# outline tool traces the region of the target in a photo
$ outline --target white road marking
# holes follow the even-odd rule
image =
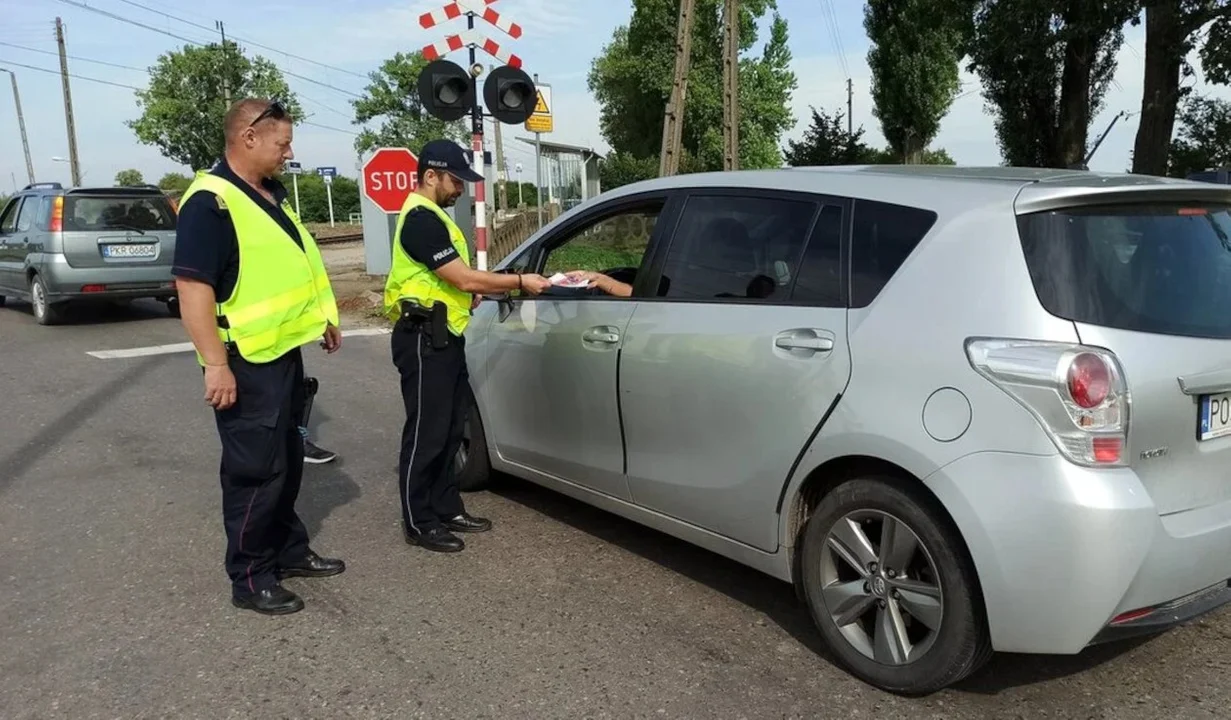
[[[189,342],[123,349],[90,351],[85,354],[98,359],[119,359],[188,352],[194,352],[194,346]],[[343,337],[357,337],[387,335],[391,333],[391,328],[359,328],[352,330],[343,331]]]

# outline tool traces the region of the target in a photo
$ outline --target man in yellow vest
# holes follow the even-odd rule
[[[341,348],[338,309],[317,245],[287,201],[287,190],[275,179],[292,154],[292,119],[279,103],[247,98],[235,103],[225,115],[225,157],[210,172],[200,172],[181,198],[173,272],[177,279],[182,322],[195,347],[204,377],[204,401],[213,408],[222,450],[220,472],[227,547],[224,563],[232,584],[232,604],[266,614],[290,614],[303,608],[302,599],[279,583],[283,577],[322,577],[342,573],[343,561],[323,558],[310,549],[307,530],[294,509],[303,474],[304,444],[299,431],[305,403],[304,369],[300,346],[319,341],[330,354]]]
[[[471,269],[468,244],[460,228],[443,209],[452,206],[464,190],[464,182],[478,182],[484,179],[469,166],[464,149],[448,139],[428,142],[418,155],[418,184],[401,209],[396,227],[391,266],[384,293],[384,311],[395,324],[391,339],[392,359],[400,374],[406,419],[403,430],[399,466],[399,486],[405,541],[436,552],[462,551],[465,543],[452,532],[481,532],[492,528],[489,521],[466,513],[454,471],[454,457],[462,439],[464,417],[462,410],[468,388],[464,333],[472,313],[474,294],[523,291],[538,295],[551,284],[539,274],[501,274]]]

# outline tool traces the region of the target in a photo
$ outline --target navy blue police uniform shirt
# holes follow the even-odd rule
[[[200,281],[214,288],[217,302],[222,303],[232,294],[238,277],[239,257],[237,236],[228,212],[220,207],[214,193],[202,190],[194,194],[180,207],[177,220],[176,245],[172,271],[173,275]],[[286,189],[278,180],[266,179],[262,181],[264,188],[272,194],[278,204],[272,204],[232,171],[224,158],[209,173],[225,179],[238,187],[281,226],[302,250],[302,244],[297,228],[280,206],[289,194]]]
[[[419,206],[408,213],[399,236],[399,242],[409,257],[434,271],[451,261],[460,257],[453,245],[448,228],[433,211]]]

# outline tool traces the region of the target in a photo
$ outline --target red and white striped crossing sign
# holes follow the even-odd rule
[[[479,17],[507,33],[515,39],[520,38],[523,30],[520,25],[504,18],[497,12],[486,6],[494,3],[498,0],[457,0],[447,4],[441,9],[422,14],[419,19],[420,25],[426,30],[461,16],[466,11],[473,12]]]
[[[458,34],[448,36],[443,40],[424,47],[422,51],[425,58],[430,61],[438,59],[449,52],[458,50],[468,45],[473,45],[481,49],[501,62],[519,69],[523,65],[520,57],[506,50],[498,43],[486,37],[477,31],[467,29]]]
[[[457,0],[445,4],[443,8],[422,14],[418,21],[423,28],[428,29],[447,22],[468,13],[484,20],[516,39],[522,35],[522,29],[520,25],[507,19],[487,6],[497,0]],[[438,42],[425,46],[422,50],[424,57],[430,61],[435,60],[450,52],[472,45],[482,50],[501,62],[519,69],[522,64],[520,57],[504,49],[500,44],[474,29],[469,28],[456,34],[450,35]]]

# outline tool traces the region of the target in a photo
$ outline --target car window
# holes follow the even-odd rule
[[[15,230],[19,233],[30,232],[34,227],[37,213],[38,203],[34,198],[29,198],[23,203],[16,216]]]
[[[136,196],[88,195],[67,195],[63,212],[63,230],[70,231],[134,230],[149,231],[170,231],[176,228],[176,215],[165,195]]]
[[[2,214],[0,214],[0,233],[10,233],[15,232],[19,207],[22,201],[23,197],[18,197],[11,200],[5,207]]]
[[[542,274],[547,277],[572,270],[607,271],[623,268],[628,270],[618,278],[631,284],[631,278],[623,276],[633,273],[641,264],[662,207],[662,205],[644,206],[609,216],[572,233],[562,243],[547,253]]]
[[[843,307],[842,286],[841,246],[844,218],[843,206],[826,203],[822,208],[805,251],[791,296],[792,303],[829,307]]]
[[[935,223],[937,216],[935,212],[918,208],[881,202],[858,200],[853,215],[851,277],[851,307],[865,307],[872,302]]]
[[[665,298],[692,300],[728,299],[788,302],[790,286],[800,266],[800,258],[818,207],[818,202],[766,196],[692,195],[685,205],[666,259],[658,295]]]

